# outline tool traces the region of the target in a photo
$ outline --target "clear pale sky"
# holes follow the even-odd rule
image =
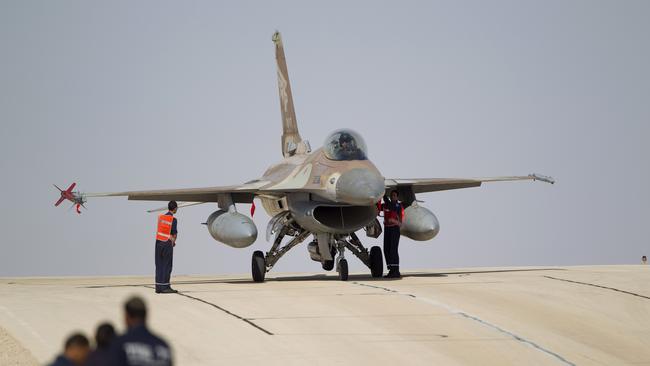
[[[643,254],[650,255],[649,221],[650,144],[650,1],[423,1],[321,2],[309,5],[304,2],[122,1],[0,1],[0,159],[3,208],[0,217],[0,276],[153,274],[155,216],[144,211],[162,205],[156,202],[135,202],[120,198],[92,199],[82,215],[52,205],[59,195],[51,183],[64,187],[75,180],[82,191],[95,192],[237,184],[260,176],[267,166],[281,159],[280,142],[281,127],[272,36],[274,29],[282,31],[301,135],[318,148],[329,131],[346,126],[364,134],[370,157],[385,177],[466,177],[539,173],[555,176],[557,184],[519,182],[486,184],[479,188],[418,195],[441,222],[441,234],[426,243],[401,238],[402,269],[492,266],[608,264],[639,263]],[[214,241],[201,224],[216,207],[208,204],[179,211],[179,239],[174,258],[174,274],[249,273],[251,252],[270,248],[263,238],[268,218],[259,205],[255,217],[260,234],[254,246],[237,250]],[[321,272],[319,264],[310,260],[305,245],[295,248],[272,270]],[[351,259],[351,271],[365,270],[358,260]],[[241,212],[248,212],[250,205],[240,205]]]

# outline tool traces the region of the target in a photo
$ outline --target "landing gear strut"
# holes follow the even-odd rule
[[[339,241],[337,244],[338,255],[337,258],[337,270],[339,277],[340,281],[348,281],[348,264],[344,254],[345,254],[346,242],[344,241]]]
[[[346,259],[340,259],[338,265],[338,271],[339,279],[342,281],[347,281],[348,279],[348,264]]]
[[[377,246],[371,247],[369,251],[362,244],[356,234],[352,234],[343,236],[335,236],[335,242],[331,246],[333,259],[337,251],[336,260],[323,261],[323,268],[327,270],[331,270],[335,264],[340,280],[347,281],[349,276],[348,267],[348,263],[345,257],[345,249],[348,249],[366,265],[370,269],[372,277],[377,278],[383,276],[383,257],[381,249]]]
[[[265,279],[265,274],[276,264],[279,259],[291,249],[305,240],[310,233],[300,228],[293,225],[293,219],[286,216],[282,219],[286,220],[278,233],[270,250],[265,254],[261,251],[254,251],[252,258],[252,277],[255,282],[263,282]],[[288,235],[293,237],[289,242],[281,246],[283,238]]]
[[[345,247],[351,251],[356,256],[371,270],[372,277],[382,277],[383,273],[383,258],[381,249],[377,246],[371,247],[369,251],[363,246],[356,234],[351,233],[349,241],[342,241],[345,243]]]

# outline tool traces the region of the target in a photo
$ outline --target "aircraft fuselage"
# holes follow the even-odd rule
[[[376,204],[385,193],[384,178],[370,160],[359,160],[339,161],[327,159],[321,148],[311,153],[284,158],[282,162],[269,168],[258,183],[277,182],[273,184],[264,184],[266,189],[272,190],[281,189],[288,193],[282,196],[259,196],[265,211],[272,217],[284,211],[290,211],[298,223],[304,228],[313,232],[327,232],[344,234],[356,231],[370,223],[377,215]]]

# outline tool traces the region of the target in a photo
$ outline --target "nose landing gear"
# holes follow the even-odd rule
[[[348,281],[348,264],[345,258],[345,253],[346,241],[339,241],[337,244],[337,249],[339,254],[337,257],[337,270],[339,277],[341,281]]]
[[[338,268],[337,273],[338,271],[339,279],[342,281],[347,281],[348,279],[348,265],[347,260],[343,258],[338,261]]]
[[[348,263],[344,256],[346,247],[367,266],[371,271],[372,278],[380,278],[383,274],[383,257],[381,249],[377,246],[371,247],[369,252],[362,244],[356,234],[353,233],[349,235],[349,239],[342,239],[337,241],[336,248],[339,253],[336,260],[336,267],[339,275],[339,279],[343,281],[347,281],[349,276],[348,269]]]

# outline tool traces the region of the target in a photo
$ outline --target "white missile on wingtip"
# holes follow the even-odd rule
[[[532,178],[537,181],[540,181],[548,183],[553,184],[555,183],[555,179],[549,176],[540,175],[540,174],[533,173],[533,174],[528,175]]]

